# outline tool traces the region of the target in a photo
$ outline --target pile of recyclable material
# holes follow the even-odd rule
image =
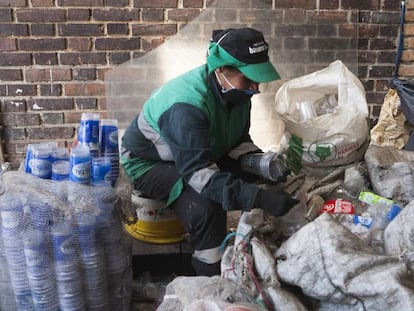
[[[58,146],[56,142],[50,141],[28,145],[24,167],[24,171],[40,178],[56,180],[70,180],[74,182],[96,186],[105,186],[109,185],[114,186],[119,175],[118,123],[116,119],[100,119],[99,113],[83,113],[77,135],[77,144],[72,147],[70,151],[66,148]]]
[[[21,172],[7,172],[3,175],[5,192],[0,198],[0,310],[129,310],[131,296],[132,266],[131,240],[124,234],[116,206],[118,197],[111,186],[97,187],[66,181],[44,180],[41,184],[37,177]]]

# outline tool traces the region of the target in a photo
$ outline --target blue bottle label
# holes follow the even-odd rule
[[[71,170],[70,179],[74,181],[88,183],[90,178],[91,170],[90,166],[90,162],[88,161],[89,162],[84,162],[73,164],[72,165]]]
[[[48,179],[51,177],[52,168],[52,164],[51,159],[45,159],[40,158],[36,159],[32,159],[31,162],[31,172],[32,174],[41,178]]]
[[[78,134],[78,138],[79,142],[86,143],[98,144],[99,140],[99,120],[82,120],[79,127]]]

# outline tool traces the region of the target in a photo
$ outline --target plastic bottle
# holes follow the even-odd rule
[[[83,144],[89,147],[91,156],[93,157],[99,155],[99,131],[100,113],[82,113],[80,124],[78,129],[78,133],[77,137],[80,144]]]
[[[70,180],[80,183],[87,184],[90,182],[91,172],[91,158],[90,151],[88,147],[84,145],[78,145],[72,149],[70,157],[70,167],[69,174]]]
[[[385,204],[379,204],[375,205],[368,206],[367,213],[371,214],[372,218],[372,222],[369,226],[370,229],[375,230],[377,229],[384,230],[391,221],[398,215],[401,210],[400,206],[396,204],[392,204],[391,207],[389,205]]]
[[[241,161],[241,167],[243,171],[264,177],[269,180],[274,181],[278,181],[287,176],[290,172],[287,166],[285,158],[283,155],[273,152],[267,152],[265,153],[258,153],[250,154],[242,156]]]

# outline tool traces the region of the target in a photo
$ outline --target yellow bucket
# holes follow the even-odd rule
[[[184,239],[184,229],[174,210],[166,207],[162,201],[140,197],[137,194],[133,193],[131,197],[132,203],[136,209],[137,221],[133,224],[126,224],[124,225],[127,232],[136,239],[146,242],[158,244],[164,244],[180,242]]]

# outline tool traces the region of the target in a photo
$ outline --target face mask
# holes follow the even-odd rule
[[[221,86],[221,91],[223,98],[227,101],[232,103],[233,104],[247,104],[249,103],[252,96],[259,93],[259,91],[251,90],[244,90],[238,89],[228,80],[224,74],[222,74],[222,75],[225,80],[231,87],[230,89],[224,89],[224,88],[220,79],[216,71],[215,74],[218,81]]]

